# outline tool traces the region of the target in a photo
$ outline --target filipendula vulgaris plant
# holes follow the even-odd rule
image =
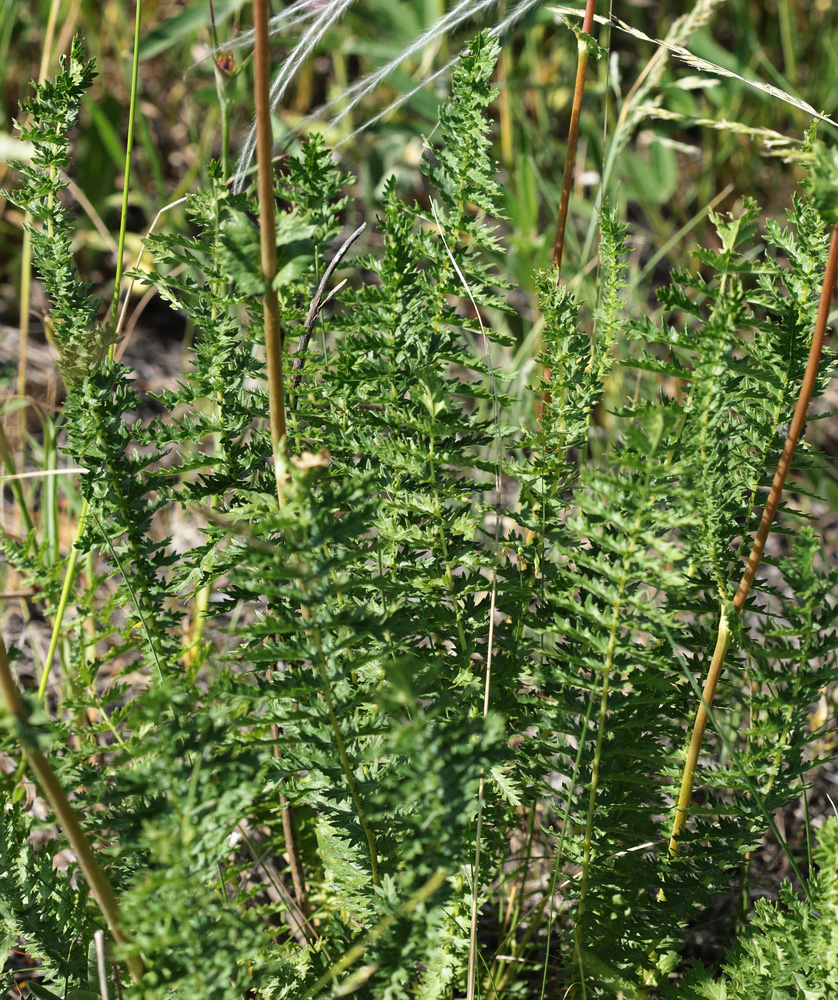
[[[373,276],[338,288],[327,309],[320,285],[349,211],[345,177],[320,139],[311,139],[272,176],[277,257],[273,282],[285,337],[287,439],[276,470],[262,353],[264,279],[254,192],[233,193],[217,165],[187,205],[188,232],[152,237],[149,282],[195,326],[195,354],[177,389],[157,395],[150,418],[128,368],[109,359],[95,304],[76,276],[60,173],[69,163],[66,135],[93,71],[77,42],[56,83],[40,88],[31,104],[37,158],[15,200],[31,213],[38,269],[49,295],[68,396],[61,442],[83,473],[84,516],[76,547],[90,557],[83,585],[71,573],[70,658],[59,701],[26,697],[6,730],[5,749],[52,782],[58,833],[34,850],[35,818],[22,806],[18,774],[5,775],[0,909],[7,941],[40,961],[36,995],[87,998],[105,983],[88,963],[96,930],[108,929],[111,986],[135,997],[450,997],[461,995],[647,996],[677,975],[687,924],[720,897],[787,805],[831,746],[828,724],[814,730],[808,707],[835,679],[834,580],[816,569],[818,540],[789,507],[780,512],[790,546],[771,555],[772,580],[755,579],[741,627],[734,629],[686,824],[669,845],[697,681],[721,621],[741,621],[733,599],[805,366],[828,252],[830,164],[821,162],[811,201],[795,197],[786,228],[768,223],[761,244],[754,205],[715,221],[719,245],[660,294],[666,321],[632,321],[625,304],[627,230],[609,208],[600,213],[599,299],[589,311],[558,283],[555,268],[537,277],[544,328],[533,426],[510,426],[491,315],[506,307],[488,118],[497,45],[482,34],[460,60],[427,164],[428,200],[406,206],[390,184],[378,228],[382,251],[356,261]],[[786,919],[825,944],[796,952],[790,975],[830,977],[826,923],[834,831],[826,825],[817,857],[819,882],[782,838],[807,899],[784,895],[785,911],[762,906],[724,973],[744,996],[754,977],[745,956],[764,952]],[[28,540],[5,539],[8,555],[37,577],[38,523]],[[693,969],[683,985],[710,997],[724,985]],[[203,540],[180,552],[176,528],[188,518]],[[52,858],[68,843],[78,859],[62,874]],[[833,360],[823,357],[814,389],[822,391]],[[3,693],[18,697],[3,656]],[[615,366],[637,373],[626,393]],[[799,450],[794,466],[804,474],[812,454]]]

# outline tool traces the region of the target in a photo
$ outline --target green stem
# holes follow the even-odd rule
[[[675,857],[678,852],[678,838],[682,833],[687,817],[692,795],[695,773],[708,717],[708,709],[712,702],[730,640],[730,626],[726,611],[723,605],[721,612],[716,643],[695,720],[690,743],[685,761],[678,803],[672,827],[669,848],[669,857]]]
[[[131,170],[138,90],[140,34],[142,17],[142,0],[137,0],[133,46],[133,57],[129,111],[128,129],[126,144],[123,191],[116,265],[111,323],[115,332],[117,324],[120,289],[123,271],[123,262],[127,225],[128,204],[130,191]],[[115,345],[109,347],[109,359],[113,360]]]
[[[49,646],[44,663],[42,675],[38,690],[38,700],[43,702],[55,653],[62,629],[63,620],[74,580],[78,554],[77,544],[83,530],[88,508],[88,501],[84,500],[80,516],[76,535],[68,562],[58,606],[55,617]]]
[[[17,474],[17,469],[13,453],[0,419],[0,458],[10,478],[10,484],[19,508],[20,515],[27,534],[33,530],[33,524],[25,500],[20,480],[16,478]]]
[[[100,866],[64,790],[46,757],[33,745],[25,746],[28,762],[56,816],[57,821],[77,859],[87,882],[117,943],[124,946],[130,945],[130,940],[123,929],[119,905],[108,878]],[[24,732],[28,726],[26,711],[10,669],[5,645],[0,638],[0,691],[7,712],[16,717]],[[129,955],[125,960],[133,979],[137,983],[144,975],[144,965],[139,955]]]

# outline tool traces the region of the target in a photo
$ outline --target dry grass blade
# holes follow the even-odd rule
[[[324,300],[325,289],[330,279],[351,247],[366,229],[366,221],[351,234],[338,250],[328,265],[310,305],[306,319],[304,331],[298,342],[297,349],[292,364],[295,374],[292,379],[292,389],[297,390],[302,379],[302,370],[305,360],[305,356],[312,334],[317,317],[320,311],[336,289]]]
[[[808,103],[775,86],[745,77],[715,63],[695,55],[682,45],[663,39],[656,39],[637,29],[616,17],[608,18],[597,16],[593,19],[602,24],[610,24],[618,30],[640,40],[656,45],[700,72],[736,80],[762,93],[780,100],[806,113],[812,117],[838,127],[838,122],[820,113]],[[578,17],[580,12],[572,8],[551,6],[550,10],[563,20],[567,18]]]
[[[764,144],[766,152],[770,155],[779,157],[785,162],[793,162],[806,156],[802,150],[802,141],[768,128],[749,126],[741,122],[724,119],[714,119],[688,116],[681,113],[665,109],[653,104],[637,105],[637,112],[644,117],[681,123],[687,127],[709,128],[714,130],[743,136],[760,141]]]

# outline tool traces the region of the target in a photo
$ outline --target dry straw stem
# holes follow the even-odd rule
[[[366,228],[366,222],[362,222],[360,226],[348,237],[337,251],[326,269],[316,292],[311,302],[303,333],[298,342],[292,365],[295,374],[292,379],[292,388],[295,392],[299,388],[302,378],[302,371],[305,361],[305,357],[317,318],[321,310],[329,300],[342,286],[345,282],[339,283],[328,296],[325,296],[325,290],[328,283],[337,268],[355,241],[359,238]]]
[[[578,55],[576,79],[568,135],[566,158],[565,162],[553,254],[553,263],[560,273],[561,269],[570,196],[575,168],[576,154],[588,59],[588,47],[585,38],[578,38]],[[587,35],[591,34],[594,20],[595,0],[587,0],[582,28],[582,32]]]
[[[815,327],[806,368],[792,419],[744,573],[732,603],[733,609],[738,616],[744,607],[762,557],[796,448],[803,431],[810,402],[817,378],[832,298],[838,274],[838,223],[833,229]],[[710,709],[724,662],[731,635],[729,619],[723,608],[718,631],[716,644],[705,682],[700,705],[697,712],[683,773],[678,803],[673,823],[669,848],[670,858],[678,854],[678,839],[685,825],[691,801],[696,768]]]
[[[33,746],[25,747],[27,760],[71,848],[75,854],[83,873],[116,942],[121,945],[128,945],[130,941],[123,929],[119,905],[109,881],[99,864],[70,803],[51,766],[45,756]],[[24,729],[28,726],[26,711],[11,672],[5,645],[0,637],[0,693],[7,712],[15,717]],[[126,963],[134,981],[138,983],[144,972],[144,965],[139,955],[128,955]]]

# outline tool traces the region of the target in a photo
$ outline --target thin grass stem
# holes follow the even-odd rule
[[[83,531],[88,509],[88,502],[85,498],[79,519],[76,535],[69,558],[66,570],[58,605],[55,616],[49,645],[43,668],[37,696],[39,701],[43,701],[45,696],[52,665],[62,629],[63,621],[73,584],[75,580],[78,554],[77,544]]]
[[[128,127],[126,143],[123,188],[114,288],[111,322],[113,330],[116,330],[118,316],[120,292],[123,272],[123,264],[127,227],[128,204],[130,192],[131,171],[139,78],[139,47],[143,5],[142,0],[137,0],[136,4],[133,46],[133,54]],[[111,344],[108,357],[113,361],[115,345]]]

